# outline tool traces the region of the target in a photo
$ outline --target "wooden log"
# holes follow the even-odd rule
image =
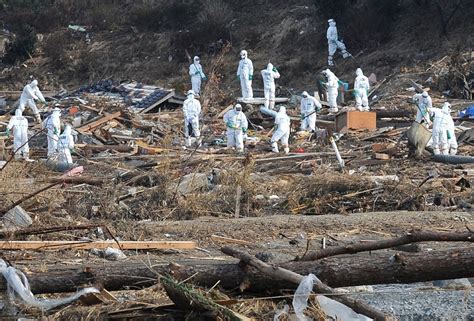
[[[248,254],[229,247],[225,247],[220,250],[226,254],[239,259],[243,263],[253,267],[272,278],[278,280],[284,280],[292,283],[296,285],[300,284],[304,277],[303,275],[278,267],[272,266]],[[370,317],[376,320],[393,320],[393,317],[373,308],[361,301],[343,295],[333,296],[333,299],[351,308],[356,312]],[[313,286],[314,291],[318,293],[329,293],[333,294],[338,293],[333,289],[320,281],[316,281]]]
[[[133,151],[133,147],[128,145],[121,144],[117,145],[93,145],[87,144],[83,146],[82,145],[82,149],[86,149],[88,150],[100,152],[110,150],[112,150],[125,153]]]
[[[232,263],[193,261],[183,261],[178,265],[146,258],[146,263],[142,261],[134,262],[130,261],[105,263],[97,265],[61,266],[62,265],[45,266],[45,272],[32,272],[32,266],[28,266],[28,276],[33,293],[75,292],[78,287],[87,284],[101,285],[110,291],[119,290],[125,287],[146,287],[156,284],[157,275],[171,274],[176,278],[183,280],[193,276],[191,282],[204,286],[211,287],[217,283],[225,289],[234,289],[242,286],[242,290],[257,292],[278,292],[282,289],[294,289],[295,285],[290,282],[275,280],[257,271],[249,274],[242,270],[238,264]],[[470,277],[474,277],[474,247],[420,253],[374,253],[370,255],[358,255],[356,260],[354,256],[325,258],[317,261],[288,262],[280,265],[281,267],[302,275],[314,274],[323,282],[332,287],[336,287],[377,284],[405,283]],[[7,289],[3,278],[0,282],[0,290]]]
[[[301,258],[296,260],[309,261],[342,254],[351,254],[368,251],[392,248],[412,243],[432,241],[439,242],[439,241],[460,242],[474,242],[474,232],[464,232],[460,233],[428,231],[414,231],[401,236],[401,237],[378,241],[368,243],[366,242],[347,245],[330,247],[319,251],[309,252]]]
[[[5,250],[43,250],[76,249],[96,249],[115,248],[125,250],[165,249],[193,249],[196,247],[196,243],[191,241],[121,241],[117,242],[110,240],[105,241],[0,241],[0,249]]]

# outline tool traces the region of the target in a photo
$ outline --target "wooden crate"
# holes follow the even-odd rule
[[[347,111],[349,112],[344,112],[337,115],[335,124],[337,132],[345,131],[353,129],[377,129],[376,122],[376,112],[369,112],[351,111]]]

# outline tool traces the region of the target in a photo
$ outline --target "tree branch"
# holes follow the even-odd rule
[[[327,248],[320,251],[314,251],[307,254],[301,258],[297,258],[294,260],[309,261],[344,254],[352,254],[362,252],[391,248],[407,244],[420,242],[435,241],[464,242],[474,242],[474,232],[453,233],[429,231],[414,231],[400,237],[367,243],[360,243],[343,246],[336,246]]]

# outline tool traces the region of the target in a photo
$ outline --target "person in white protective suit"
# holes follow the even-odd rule
[[[190,148],[192,141],[191,137],[195,137],[199,146],[200,131],[199,124],[199,119],[201,112],[201,105],[199,101],[194,98],[194,91],[190,89],[187,93],[187,99],[184,101],[183,106],[184,122],[185,126],[184,130],[185,136],[185,146]]]
[[[434,154],[438,154],[449,155],[447,154],[455,155],[457,152],[457,143],[454,131],[454,123],[452,118],[450,114],[451,112],[451,105],[446,102],[441,109],[437,108],[431,108],[431,115],[434,116],[433,126],[432,133],[432,145]]]
[[[272,136],[271,140],[272,152],[279,153],[278,144],[279,140],[284,149],[285,154],[288,154],[289,152],[288,142],[290,133],[290,119],[286,113],[286,107],[281,106],[275,118],[275,125],[276,129]]]
[[[321,110],[322,107],[320,102],[314,97],[309,95],[305,90],[302,94],[302,97],[300,105],[301,125],[301,131],[305,131],[309,130],[314,132],[316,129],[316,112]]]
[[[240,60],[237,72],[237,78],[240,80],[242,93],[242,98],[253,98],[252,82],[253,78],[253,65],[252,61],[248,58],[248,54],[246,50],[242,50],[240,54]]]
[[[356,72],[356,76],[354,86],[354,91],[356,103],[356,106],[359,111],[369,111],[368,92],[370,88],[370,84],[368,79],[363,73],[362,68],[357,68]]]
[[[418,93],[413,96],[413,100],[417,106],[417,112],[415,120],[417,122],[424,125],[426,128],[430,127],[432,123],[430,119],[430,115],[432,114],[432,111],[431,111],[433,107],[431,98],[426,91],[423,91],[423,93]]]
[[[35,116],[36,120],[41,124],[41,118],[37,107],[34,100],[38,100],[44,104],[46,104],[45,98],[38,87],[38,80],[33,80],[32,82],[26,85],[23,89],[20,99],[19,108],[23,114],[26,104],[30,108]]]
[[[347,52],[345,44],[341,41],[339,39],[335,20],[334,19],[330,19],[328,20],[329,26],[327,30],[328,48],[328,66],[333,66],[334,64],[333,57],[337,50],[339,49],[344,59],[351,57],[351,53]]]
[[[53,110],[51,115],[46,118],[43,122],[43,128],[47,128],[47,133],[48,149],[47,156],[50,157],[57,153],[57,149],[58,143],[61,124],[60,121],[61,110],[57,107],[53,109]]]
[[[264,93],[265,101],[264,105],[266,109],[267,108],[274,109],[275,103],[275,79],[280,78],[280,75],[276,67],[275,67],[270,63],[268,63],[267,68],[261,71],[264,87]]]
[[[7,126],[7,136],[10,136],[10,131],[13,130],[13,150],[15,154],[14,156],[16,160],[23,158],[23,159],[28,161],[29,159],[28,133],[28,120],[22,115],[22,111],[20,109],[16,109],[15,114],[10,120]]]
[[[72,130],[71,125],[67,124],[64,129],[63,133],[59,136],[58,147],[58,155],[59,153],[58,160],[59,162],[69,164],[67,165],[72,165],[73,163],[71,152],[74,148],[74,138],[72,134]]]
[[[226,125],[227,131],[227,148],[235,148],[239,152],[244,152],[244,138],[246,134],[248,127],[248,121],[246,115],[242,111],[242,107],[240,104],[236,104],[234,108],[225,113],[223,119]]]
[[[200,95],[201,91],[201,84],[202,80],[207,80],[207,78],[203,71],[202,67],[200,63],[200,58],[197,56],[195,56],[192,63],[189,68],[189,74],[191,77],[192,90],[198,95]]]
[[[330,69],[327,69],[323,71],[323,72],[326,76],[328,80],[326,84],[327,88],[327,94],[329,107],[329,112],[333,113],[337,113],[338,112],[337,101],[339,82],[339,80],[335,75]]]

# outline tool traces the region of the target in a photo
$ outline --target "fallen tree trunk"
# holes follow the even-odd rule
[[[244,264],[252,266],[270,277],[279,280],[284,280],[292,283],[298,286],[303,280],[304,276],[282,268],[272,266],[248,254],[229,247],[225,247],[220,250],[226,254],[239,259]],[[385,320],[394,319],[394,318],[368,305],[363,302],[344,295],[340,295],[333,297],[333,299],[351,308],[356,312],[367,316],[376,320]],[[314,283],[313,288],[316,293],[337,293],[334,289],[319,281]]]
[[[474,156],[470,156],[452,155],[443,155],[439,154],[437,155],[433,155],[433,161],[438,162],[446,164],[465,164],[474,163]]]
[[[474,232],[452,233],[428,231],[415,231],[397,238],[372,242],[367,242],[347,245],[345,246],[335,246],[320,250],[308,253],[301,258],[297,258],[296,260],[309,261],[342,254],[351,254],[368,251],[391,248],[407,244],[419,242],[434,241],[469,242],[474,242]]]
[[[101,265],[63,266],[54,265],[48,268],[47,272],[27,272],[33,294],[34,293],[75,292],[77,288],[86,284],[97,284],[102,285],[108,290],[118,290],[127,287],[143,287],[155,284],[159,275],[172,274],[175,278],[183,280],[193,275],[192,282],[204,286],[211,287],[217,283],[224,288],[231,289],[242,287],[242,289],[257,292],[275,292],[288,288],[293,290],[296,286],[292,282],[277,281],[258,271],[249,274],[242,270],[238,264],[232,263],[192,261],[179,262],[181,265],[171,265],[166,262],[146,259],[146,262],[128,262],[106,263]],[[314,274],[323,282],[332,287],[352,286],[374,284],[405,283],[468,277],[474,277],[474,247],[449,250],[407,254],[379,253],[370,255],[358,255],[355,261],[354,256],[325,258],[317,261],[289,262],[279,265],[283,268],[302,275]],[[0,290],[5,290],[6,284],[1,279]]]
[[[103,184],[105,180],[103,179],[99,179],[88,177],[84,177],[78,176],[80,177],[60,177],[50,178],[49,177],[48,182],[55,183],[76,184],[85,184],[99,186]]]

